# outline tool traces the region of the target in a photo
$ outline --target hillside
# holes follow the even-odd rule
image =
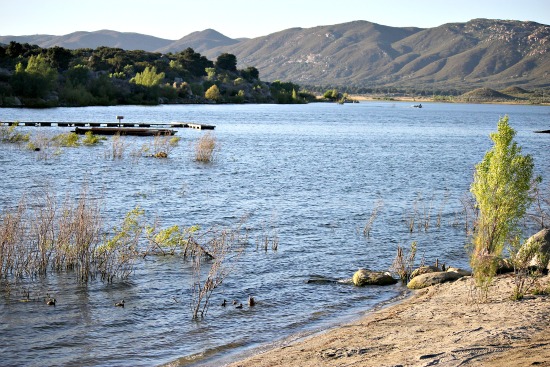
[[[265,80],[283,79],[311,85],[330,85],[366,87],[391,86],[422,88],[468,89],[484,86],[502,89],[511,85],[523,86],[531,88],[550,85],[547,75],[550,70],[550,26],[531,22],[477,19],[465,23],[454,23],[426,29],[388,27],[364,21],[303,29],[294,28],[241,42],[235,45],[217,48],[204,52],[209,58],[223,52],[236,54],[242,65],[255,65]]]
[[[101,30],[92,32],[76,32],[62,36],[44,35],[18,36],[0,36],[0,43],[8,44],[11,40],[20,43],[28,43],[32,45],[37,45],[43,48],[49,48],[55,46],[71,49],[89,48],[94,49],[101,46],[120,48],[127,50],[142,50],[151,52],[161,48],[165,47],[174,42],[173,40],[164,39],[138,33],[118,32],[110,30]]]
[[[384,26],[366,21],[360,21],[309,28],[293,28],[251,39],[232,39],[212,29],[192,33],[176,41],[134,33],[122,33],[113,31],[77,32],[63,36],[36,35],[32,36],[0,36],[0,43],[8,44],[12,40],[46,47],[59,46],[70,49],[106,46],[131,50],[142,49],[146,51],[165,53],[177,53],[190,47],[211,59],[223,53],[233,53],[239,61],[239,67],[255,66],[266,81],[287,80],[304,85],[348,87],[355,90],[392,87],[429,91],[454,89],[462,91],[485,87],[501,90],[512,85],[530,89],[550,86],[548,75],[550,68],[550,26],[537,23],[506,20],[475,19],[465,23],[451,23],[428,29],[410,27],[406,28]]]
[[[166,46],[156,49],[155,52],[168,53],[168,52],[177,53],[189,47],[193,48],[197,52],[201,53],[208,50],[218,47],[233,45],[240,42],[238,40],[232,39],[212,29],[208,29],[198,32],[194,32],[178,40],[173,42]]]

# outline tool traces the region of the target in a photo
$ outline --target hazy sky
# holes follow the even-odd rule
[[[174,40],[178,39],[192,32],[212,28],[232,38],[261,36],[293,27],[304,28],[341,23],[356,20],[365,20],[389,26],[413,26],[425,28],[452,22],[463,22],[476,18],[528,20],[550,25],[550,0],[540,0],[369,0],[0,0],[0,35],[21,35],[44,34],[61,35],[79,31],[92,31],[107,29],[125,32],[136,32]]]

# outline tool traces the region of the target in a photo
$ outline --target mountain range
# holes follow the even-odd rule
[[[18,42],[36,44],[42,47],[60,46],[71,49],[105,46],[165,53],[171,52],[175,53],[190,47],[211,59],[225,52],[234,54],[239,62],[238,67],[255,66],[264,81],[282,80],[310,86],[403,87],[434,89],[469,89],[483,86],[499,89],[514,85],[526,88],[549,87],[550,83],[550,26],[528,21],[475,19],[464,23],[450,23],[431,28],[399,27],[390,27],[366,21],[357,21],[340,24],[307,28],[293,28],[251,39],[232,39],[212,29],[192,33],[178,40],[169,40],[136,33],[123,33],[105,30],[94,32],[77,32],[62,36],[39,35],[29,36],[0,36],[0,43]]]

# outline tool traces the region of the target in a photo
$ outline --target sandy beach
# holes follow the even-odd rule
[[[474,302],[471,277],[465,277],[455,282],[437,285],[417,291],[410,297],[401,302],[373,312],[359,320],[298,341],[263,352],[241,361],[230,364],[231,367],[316,366],[374,366],[378,367],[419,366],[550,366],[550,295],[529,295],[520,301],[511,301],[513,275],[500,275],[493,283],[486,303]],[[539,279],[539,284],[547,290],[550,283],[550,275]]]

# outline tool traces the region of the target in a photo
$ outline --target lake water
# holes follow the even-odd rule
[[[148,366],[169,363],[176,365],[220,365],[254,348],[299,333],[310,333],[354,317],[404,292],[403,285],[358,288],[340,283],[306,283],[311,277],[349,278],[360,267],[386,271],[392,263],[397,245],[409,246],[412,241],[418,241],[418,263],[422,256],[428,264],[436,259],[449,265],[467,267],[461,198],[468,192],[474,166],[492,145],[488,134],[496,129],[498,118],[508,114],[524,152],[533,155],[537,173],[550,183],[550,136],[532,132],[550,128],[550,107],[498,105],[439,104],[426,103],[422,109],[412,108],[410,103],[370,102],[356,104],[262,105],[132,106],[46,109],[0,109],[1,121],[115,121],[115,115],[125,115],[125,122],[158,122],[181,121],[217,125],[214,133],[221,147],[213,165],[193,161],[193,143],[206,132],[179,128],[180,143],[166,159],[135,158],[128,154],[153,138],[124,138],[129,147],[123,159],[106,159],[110,140],[93,147],[65,148],[62,154],[42,160],[37,153],[12,145],[0,144],[0,210],[12,208],[22,196],[49,186],[61,196],[75,195],[87,184],[93,195],[102,199],[104,216],[115,225],[137,204],[145,210],[148,221],[158,219],[164,228],[172,225],[233,226],[246,214],[250,243],[234,272],[214,294],[211,307],[204,321],[193,321],[189,305],[191,264],[177,257],[150,257],[136,262],[136,270],[128,282],[77,284],[72,274],[50,275],[14,290],[10,299],[0,292],[0,364],[33,366],[52,365]],[[38,302],[20,303],[12,296],[26,288],[34,295],[54,294],[58,302],[55,308]],[[414,210],[431,221],[427,230],[416,228],[411,234],[406,221]],[[278,251],[256,249],[256,239],[267,232],[279,241]],[[253,308],[219,307],[223,299],[245,302],[250,293],[259,303]],[[56,127],[20,127],[33,134],[56,134],[69,129]],[[377,203],[382,203],[368,239],[361,233]],[[112,304],[123,298],[127,307],[117,309]]]

